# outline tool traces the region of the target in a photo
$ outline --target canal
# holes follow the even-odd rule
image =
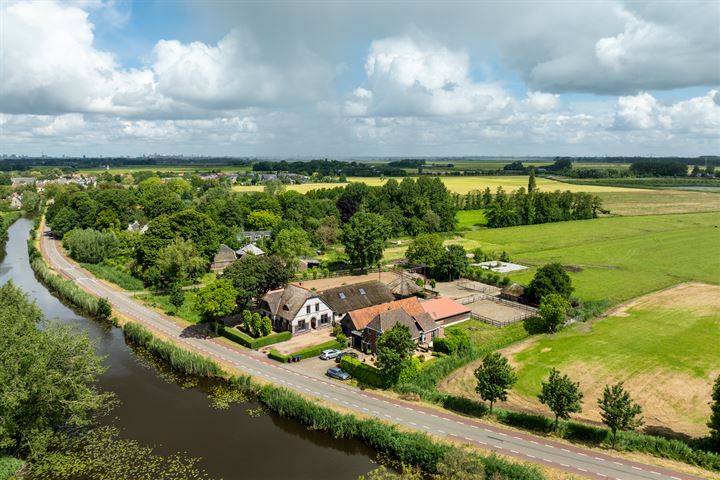
[[[354,479],[374,468],[372,461],[376,453],[358,441],[334,438],[321,432],[309,431],[298,423],[269,414],[251,415],[248,410],[258,411],[255,402],[235,403],[225,410],[213,407],[203,387],[180,387],[179,381],[153,367],[149,361],[135,354],[125,343],[121,330],[79,315],[61,303],[35,278],[29,264],[26,243],[32,224],[32,220],[20,219],[11,226],[0,268],[0,285],[10,280],[30,295],[48,318],[72,325],[88,333],[95,342],[97,353],[103,356],[108,369],[101,379],[101,388],[114,392],[119,402],[107,421],[120,429],[123,436],[155,448],[161,454],[185,452],[190,456],[201,458],[200,464],[213,478],[270,480],[275,479]]]

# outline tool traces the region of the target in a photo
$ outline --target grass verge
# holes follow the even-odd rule
[[[139,279],[124,271],[114,266],[103,263],[96,264],[82,263],[82,267],[98,277],[113,283],[126,290],[133,291],[140,291],[145,288],[143,282]]]

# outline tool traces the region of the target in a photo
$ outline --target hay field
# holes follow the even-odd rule
[[[644,409],[646,428],[678,432],[694,436],[707,434],[706,423],[710,413],[708,404],[713,380],[720,374],[720,286],[692,283],[678,286],[642,297],[610,313],[608,317],[589,324],[579,324],[557,334],[535,337],[506,348],[503,352],[517,368],[519,380],[505,406],[518,409],[547,412],[536,399],[541,383],[553,366],[580,382],[584,394],[583,411],[577,418],[593,421],[600,421],[596,399],[600,397],[605,384],[623,380],[634,398]],[[443,382],[442,388],[457,394],[475,397],[473,370],[477,365],[471,365],[455,372]]]
[[[483,190],[488,187],[494,191],[499,185],[509,192],[522,187],[527,188],[528,176],[461,176],[457,177],[441,177],[448,189],[455,193],[465,194],[473,190]],[[587,192],[591,193],[608,192],[632,192],[637,189],[620,187],[589,185],[577,185],[541,178],[537,178],[538,189],[542,191],[568,190],[574,192]],[[304,193],[312,189],[329,188],[346,185],[346,183],[309,183],[297,185],[289,185],[288,189]],[[388,179],[377,177],[349,177],[350,182],[361,182],[371,186],[378,186],[384,184]],[[234,186],[234,191],[262,191],[264,186]],[[396,178],[399,182],[403,178]]]

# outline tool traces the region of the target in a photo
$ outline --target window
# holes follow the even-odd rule
[[[306,329],[307,327],[306,321],[304,320],[302,320],[298,322],[297,331],[301,331]]]
[[[438,330],[434,330],[431,335],[433,339],[436,338],[437,338],[438,334]]]
[[[346,299],[346,295],[342,292],[341,292],[338,294],[340,299]]]
[[[329,319],[327,314],[322,314],[320,320],[320,325],[329,323]]]
[[[320,308],[320,304],[318,303],[316,304],[315,305],[315,311],[318,312],[319,312]]]
[[[306,307],[306,313],[309,314],[311,313],[311,307],[312,306],[308,305]]]
[[[365,295],[366,295],[366,291],[362,288],[360,288],[359,291],[360,294]]]

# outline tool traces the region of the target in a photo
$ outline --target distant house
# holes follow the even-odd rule
[[[143,225],[139,221],[135,220],[135,221],[129,224],[127,228],[128,231],[144,234],[147,230],[149,226],[148,224]]]
[[[425,312],[427,312],[436,324],[443,327],[461,322],[469,319],[471,315],[471,309],[449,298],[443,297],[422,301],[422,306]]]
[[[263,239],[271,237],[272,231],[266,230],[268,231],[245,231],[238,233],[236,237],[240,242],[247,241],[254,243]]]
[[[362,348],[361,344],[362,340],[363,331],[374,318],[380,313],[400,309],[412,316],[418,315],[425,312],[418,297],[410,297],[401,300],[397,300],[351,311],[346,314],[340,321],[343,331],[351,340],[352,345],[357,348]]]
[[[238,258],[248,254],[256,256],[262,256],[266,253],[254,244],[251,243],[244,246],[236,251]]]
[[[211,264],[210,269],[215,272],[221,272],[227,267],[233,263],[238,258],[234,250],[226,245],[225,244],[221,244]]]
[[[330,326],[333,318],[333,313],[331,309],[317,293],[299,286],[291,284],[284,289],[275,290],[267,293],[261,300],[259,309],[262,314],[268,316],[273,321],[273,328],[277,331],[289,331],[295,334],[307,332],[316,329]]]
[[[321,297],[334,313],[334,320],[339,321],[349,312],[355,310],[394,301],[395,298],[389,288],[381,282],[377,281],[368,281],[365,282],[337,287],[325,290],[320,293]]]
[[[8,198],[8,199],[10,203],[10,208],[15,209],[21,209],[23,205],[22,200],[22,195],[18,194],[17,192],[13,192]]]
[[[397,324],[401,324],[407,326],[413,340],[417,344],[427,344],[441,335],[440,327],[433,320],[428,313],[424,312],[413,316],[408,313],[402,308],[378,313],[362,332],[361,347],[362,350],[376,352],[376,347],[377,339],[385,332],[393,327]]]
[[[525,293],[525,287],[516,283],[510,285],[503,288],[501,292],[500,297],[503,299],[515,302],[520,302]]]

